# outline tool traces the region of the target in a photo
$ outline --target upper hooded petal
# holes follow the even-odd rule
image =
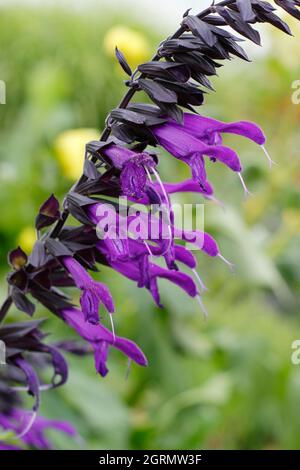
[[[189,296],[194,297],[198,294],[197,287],[194,281],[191,277],[186,274],[179,271],[172,271],[153,264],[151,266],[151,275],[159,278],[163,278],[168,280],[175,284],[186,292]]]
[[[255,123],[247,121],[240,121],[227,123],[203,116],[189,113],[184,113],[184,128],[192,135],[201,139],[207,139],[213,132],[222,133],[231,133],[245,137],[260,145],[264,145],[266,138],[261,128]]]

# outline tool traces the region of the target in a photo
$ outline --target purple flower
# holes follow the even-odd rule
[[[136,247],[132,256],[128,253],[126,257],[116,257],[114,252],[111,252],[112,245],[105,240],[102,240],[97,243],[97,247],[101,253],[105,256],[110,266],[115,270],[124,276],[136,282],[139,287],[146,287],[151,293],[157,305],[161,307],[161,305],[157,281],[160,277],[168,280],[182,289],[191,297],[195,297],[198,295],[197,286],[191,277],[182,272],[161,267],[149,261],[150,256],[145,246],[139,243]],[[159,252],[155,251],[159,256]]]
[[[222,144],[222,133],[231,133],[245,137],[251,140],[261,146],[265,144],[266,138],[261,128],[254,123],[246,121],[241,121],[226,123],[200,115],[184,113],[184,121],[183,126],[185,131],[209,145],[218,145]]]
[[[222,133],[229,133],[239,135],[249,139],[250,140],[261,146],[269,162],[270,166],[274,163],[268,153],[264,145],[266,141],[266,138],[261,128],[255,123],[247,121],[240,121],[227,123],[203,116],[188,113],[184,113],[184,122],[183,127],[188,133],[209,145],[218,145],[222,144]]]
[[[143,353],[133,341],[120,337],[116,336],[101,324],[94,325],[86,322],[83,314],[80,310],[73,308],[61,310],[61,314],[65,322],[73,328],[82,338],[90,343],[94,351],[95,365],[97,371],[104,377],[108,372],[106,364],[107,362],[109,347],[114,347],[122,352],[131,360],[142,366],[147,366],[147,359]]]
[[[220,161],[234,171],[239,173],[243,170],[240,161],[236,153],[230,148],[220,145],[209,145],[193,135],[185,129],[184,125],[180,125],[174,121],[170,121],[161,125],[152,127],[152,131],[159,144],[165,148],[170,153],[177,158],[183,161],[190,166],[193,179],[199,183],[202,188],[206,186],[206,176],[204,156],[209,156],[212,161]]]
[[[172,224],[171,231],[172,235],[181,240],[193,243],[201,250],[211,256],[217,256],[219,253],[219,249],[215,240],[207,232],[182,230],[178,229]],[[99,240],[97,246],[98,248],[101,244],[103,249],[108,250],[110,259],[124,261],[124,259],[130,259],[135,255],[145,252],[145,247],[142,245],[131,247],[131,254],[129,245],[130,239],[128,235],[126,239],[110,239],[107,237],[103,240]],[[128,216],[126,223],[129,225],[134,221],[136,217],[143,221],[144,229],[145,227],[144,233],[141,229],[141,239],[153,241],[159,243],[167,240],[163,239],[163,234],[167,234],[166,223],[151,214],[140,212],[137,216],[132,215]],[[93,223],[98,224],[100,217],[97,215],[99,204],[94,204],[89,206],[88,210],[88,214]],[[120,215],[113,213],[112,215],[116,215],[118,224],[122,225],[119,219],[123,219]],[[108,212],[112,210],[109,206],[105,206],[105,210]],[[158,238],[151,237],[152,233],[158,234]]]
[[[145,152],[139,153],[134,152],[124,147],[112,144],[102,150],[103,154],[108,158],[115,168],[121,170],[120,179],[123,195],[140,199],[145,195],[145,188],[147,181],[147,170],[151,170],[155,166],[155,162],[150,154]]]
[[[0,413],[0,426],[6,431],[10,430],[16,433],[17,437],[26,445],[33,448],[42,450],[51,449],[52,446],[45,434],[46,429],[53,429],[65,433],[72,437],[75,437],[77,433],[74,427],[69,423],[65,421],[51,420],[38,415],[33,421],[32,418],[32,413],[14,408],[8,414]],[[21,450],[21,448],[13,445],[7,444],[1,441],[0,446],[0,450]]]
[[[173,194],[180,193],[197,193],[202,194],[205,198],[209,199],[214,200],[213,194],[214,192],[212,185],[207,181],[201,186],[195,180],[191,179],[187,179],[180,182],[175,183],[163,182],[164,192],[169,196]],[[158,201],[154,203],[160,204],[163,199],[164,195],[160,182],[147,182],[148,191],[138,202],[141,204],[148,205],[153,203],[150,196],[158,196]],[[129,199],[135,202],[136,198],[129,197]]]
[[[114,313],[114,305],[112,297],[108,288],[103,283],[94,281],[81,264],[71,257],[66,256],[62,258],[62,263],[71,275],[77,287],[83,291],[80,301],[85,320],[93,324],[97,324],[99,321],[99,305],[102,303],[109,313]]]
[[[124,240],[123,239],[113,240],[107,238],[99,241],[96,246],[105,262],[113,269],[129,279],[137,283],[138,288],[147,288],[150,292],[158,307],[162,307],[158,286],[158,279],[166,279],[179,287],[186,292],[189,296],[197,299],[206,317],[207,312],[203,304],[201,296],[193,279],[187,274],[179,271],[176,262],[181,262],[191,269],[199,284],[202,291],[207,290],[203,282],[196,269],[197,265],[195,257],[189,250],[182,246],[167,242],[168,250],[165,249],[166,240],[150,240],[157,244],[149,246],[146,241],[128,239]],[[171,227],[175,236],[195,245],[211,257],[219,257],[231,268],[234,266],[222,256],[216,242],[209,234],[199,231],[184,231]],[[162,256],[166,259],[167,269],[153,263],[153,258]],[[101,353],[106,354],[105,348]]]
[[[212,257],[218,256],[231,266],[229,262],[221,255],[217,243],[209,234],[199,231],[189,231],[176,228],[173,224],[169,227],[172,239],[164,239],[162,234],[166,232],[166,223],[151,215],[140,212],[138,216],[146,228],[150,224],[151,229],[147,231],[146,237],[135,241],[129,237],[125,239],[111,239],[107,237],[98,241],[96,246],[107,264],[124,276],[136,282],[138,286],[147,288],[151,293],[157,305],[161,307],[158,285],[158,278],[164,278],[177,285],[185,291],[190,297],[196,297],[201,301],[200,295],[193,279],[188,275],[179,271],[176,262],[181,262],[190,268],[198,281],[202,290],[206,289],[196,270],[196,261],[194,257],[186,248],[175,245],[174,237],[193,244],[199,249]],[[99,220],[98,211],[99,204],[89,205],[88,213],[93,223],[97,224]],[[161,267],[152,262],[157,257],[164,257],[168,268]],[[131,214],[127,219],[126,223],[130,224],[136,217]],[[156,238],[149,236],[152,231],[156,234]],[[117,215],[118,223],[120,223],[121,215]],[[152,244],[148,246],[148,239]],[[106,206],[107,211],[111,209]],[[201,303],[201,307],[205,310]]]

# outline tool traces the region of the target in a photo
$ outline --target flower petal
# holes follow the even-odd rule
[[[230,133],[240,135],[249,139],[260,145],[264,144],[266,140],[265,136],[261,128],[253,122],[245,121],[240,121],[227,123],[203,116],[189,113],[184,113],[184,127],[187,132],[196,137],[209,143],[214,143],[208,141],[209,137],[214,133]]]

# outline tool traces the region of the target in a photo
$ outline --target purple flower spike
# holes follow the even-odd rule
[[[103,283],[94,281],[81,265],[72,257],[67,256],[62,258],[62,263],[71,275],[77,287],[83,291],[80,302],[86,321],[96,325],[99,321],[99,305],[103,304],[106,309],[109,313],[113,313],[115,309],[112,297],[107,286]]]
[[[197,114],[204,101],[204,88],[213,89],[210,77],[216,75],[222,61],[236,56],[248,61],[248,56],[240,45],[241,35],[260,45],[260,34],[252,25],[263,22],[269,23],[287,33],[292,34],[288,25],[273,13],[274,9],[269,0],[219,0],[197,14],[191,16],[188,9],[184,14],[180,29],[161,42],[152,60],[139,65],[133,73],[121,51],[115,49],[118,62],[129,77],[124,83],[129,89],[117,107],[109,112],[99,138],[85,145],[83,172],[64,197],[62,207],[53,194],[41,205],[35,221],[37,235],[31,255],[27,254],[19,247],[9,253],[8,259],[11,269],[7,276],[7,294],[0,308],[0,341],[4,347],[4,368],[0,370],[0,428],[5,430],[0,439],[8,439],[8,443],[0,441],[0,450],[50,449],[52,445],[45,432],[49,428],[60,431],[74,438],[76,433],[70,423],[50,420],[38,416],[41,392],[63,385],[68,379],[68,365],[61,351],[80,356],[93,353],[96,372],[104,377],[108,374],[109,353],[112,347],[123,353],[126,359],[147,367],[147,358],[133,341],[116,335],[113,321],[114,303],[108,287],[90,276],[89,271],[97,271],[98,265],[107,267],[130,280],[139,288],[147,289],[158,307],[162,307],[160,292],[160,280],[172,282],[172,296],[177,288],[189,296],[189,303],[197,301],[206,318],[208,314],[201,295],[207,289],[198,270],[198,262],[193,250],[203,252],[209,256],[223,261],[231,270],[235,267],[221,253],[217,242],[202,229],[197,210],[191,212],[192,220],[195,213],[197,230],[185,230],[188,224],[187,213],[172,205],[172,194],[190,192],[200,194],[207,200],[220,204],[207,178],[209,165],[220,162],[234,172],[242,184],[246,197],[250,194],[242,173],[242,165],[236,151],[223,145],[223,134],[234,134],[248,139],[261,147],[271,166],[273,162],[265,146],[266,138],[261,128],[252,122],[240,121],[227,123]],[[43,340],[48,336],[40,327],[41,320],[13,322],[6,318],[12,306],[29,315],[34,315],[37,301],[73,330],[80,337],[75,340],[63,339],[53,344]],[[189,167],[189,180],[164,183],[158,166],[159,160],[152,147],[163,150]],[[300,0],[275,0],[275,4],[300,20]],[[30,412],[19,409],[23,403],[21,390],[30,394],[33,402]],[[99,312],[100,303],[107,309],[111,326],[109,330],[100,321]],[[80,294],[80,308],[76,308],[67,290],[75,287],[71,294]],[[149,96],[146,103],[139,102],[135,94],[141,91]],[[49,364],[53,372],[50,383],[44,380]],[[171,165],[175,160],[168,156]],[[14,434],[10,444],[10,434]]]
[[[121,351],[130,359],[142,366],[147,366],[147,360],[144,354],[135,343],[125,338],[116,336],[101,324],[93,325],[86,322],[83,314],[80,310],[73,308],[65,309],[61,312],[63,318],[82,338],[90,343],[94,351],[95,362],[95,366],[98,373],[103,376],[107,375],[108,370],[106,365],[108,356],[109,347],[111,346]]]

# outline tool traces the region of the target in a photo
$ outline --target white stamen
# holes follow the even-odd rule
[[[167,203],[169,211],[170,211],[169,200],[165,189],[163,184],[157,171],[154,168],[152,169],[159,184],[162,190],[162,191]],[[162,253],[158,256],[162,256],[166,254],[169,250],[171,245],[172,239],[172,233],[171,226],[170,228],[171,222],[170,216],[168,213],[169,224],[168,222],[169,242],[167,249]],[[153,183],[153,181],[150,173],[147,167],[145,165],[144,168],[151,183]],[[149,246],[147,246],[148,252],[149,250]],[[150,254],[154,256],[152,253]]]
[[[170,212],[171,210],[170,205],[169,198],[166,191],[162,181],[159,174],[155,169],[156,168],[152,168],[152,170],[160,186],[164,196],[169,212],[168,215],[169,222],[168,224],[169,238],[169,242],[168,246],[167,251],[168,252],[171,246],[172,240],[173,240],[171,227],[171,219]]]
[[[146,172],[148,178],[151,183],[153,183],[151,174],[150,173],[147,167],[145,165],[144,168]]]
[[[227,265],[232,272],[234,272],[235,268],[235,265],[228,260],[227,260],[220,252],[217,256]]]
[[[168,196],[165,188],[158,172],[153,167],[153,172],[161,188],[165,199],[169,207],[169,198]]]
[[[251,193],[248,189],[241,173],[238,173],[238,175],[241,181],[244,191],[244,192],[246,196],[247,197],[251,195]]]
[[[37,416],[37,412],[33,410],[32,415],[29,421],[25,427],[23,431],[22,431],[14,437],[12,439],[16,440],[20,439],[26,435],[29,432],[33,425],[35,421]]]
[[[223,202],[211,195],[210,196],[206,196],[206,199],[210,200],[210,201],[219,206],[225,211],[226,209],[225,204]]]
[[[196,297],[197,300],[204,315],[204,318],[207,319],[208,317],[208,312],[204,304],[203,303],[202,299],[199,293]]]
[[[116,339],[115,332],[114,324],[112,314],[109,314],[111,325],[113,337],[114,343]]]
[[[154,254],[153,253],[150,248],[149,244],[144,240],[143,241],[144,243],[147,248],[148,251],[150,256],[153,257],[157,257],[164,256],[169,250],[169,245],[167,249],[167,250],[164,251],[156,255]]]
[[[143,241],[148,251],[150,256],[153,257],[155,256],[152,252],[148,243],[144,240]]]
[[[29,388],[30,387],[24,386],[13,386],[10,388],[14,391],[23,391],[28,392]],[[51,389],[55,387],[54,386],[49,384],[44,384],[46,385],[40,385],[39,387],[39,391],[46,391]]]
[[[208,290],[201,278],[196,269],[194,269],[196,268],[192,269],[192,271],[198,282],[203,292],[207,291]]]
[[[264,145],[261,145],[261,147],[267,158],[269,163],[270,169],[274,163],[276,165],[278,164],[272,160],[267,150]]]

